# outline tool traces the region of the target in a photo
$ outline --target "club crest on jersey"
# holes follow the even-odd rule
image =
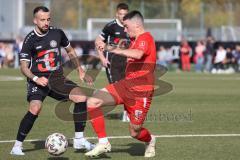
[[[57,46],[57,42],[55,40],[51,40],[50,42],[50,46],[53,48],[55,48]]]
[[[139,110],[135,110],[135,118],[136,120],[140,119],[143,113],[143,111]]]
[[[141,41],[139,44],[140,47],[144,47],[145,45],[145,41]]]

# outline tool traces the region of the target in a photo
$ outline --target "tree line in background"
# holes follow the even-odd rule
[[[136,9],[140,10],[144,15],[145,18],[157,18],[164,19],[177,18],[182,19],[183,25],[184,27],[195,28],[203,27],[204,28],[215,27],[219,27],[225,25],[236,26],[240,24],[240,1],[236,0],[70,0],[72,1],[64,0],[50,0],[50,7],[52,11],[53,17],[52,15],[53,24],[65,28],[76,29],[80,28],[84,29],[86,26],[86,22],[88,18],[113,18],[115,13],[115,6],[120,2],[124,2],[129,5],[131,10]],[[25,24],[32,24],[32,8],[37,5],[41,4],[41,1],[26,1],[25,4]]]

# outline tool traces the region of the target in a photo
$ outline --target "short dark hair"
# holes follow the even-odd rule
[[[125,3],[119,3],[116,8],[116,10],[120,10],[121,9],[125,10],[129,10],[129,8],[127,4]]]
[[[49,9],[47,7],[43,6],[40,6],[36,7],[33,11],[33,15],[34,15],[41,10],[41,11],[45,12],[49,12]]]
[[[131,19],[136,17],[137,18],[141,19],[143,23],[144,21],[143,15],[139,12],[140,11],[134,10],[130,12],[123,17],[123,19],[124,21],[130,19],[131,21]]]

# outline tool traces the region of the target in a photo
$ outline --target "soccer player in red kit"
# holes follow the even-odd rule
[[[129,130],[132,137],[138,140],[146,143],[145,157],[155,157],[155,147],[156,139],[147,129],[143,128],[143,124],[150,106],[154,89],[154,72],[156,61],[156,50],[155,43],[153,38],[149,32],[145,32],[144,27],[144,20],[142,14],[138,11],[133,11],[124,16],[124,25],[125,31],[129,36],[132,40],[130,47],[131,48],[125,49],[119,47],[113,48],[112,52],[119,55],[126,56],[127,58],[126,77],[123,79],[115,83],[107,85],[107,86],[99,91],[95,92],[94,95],[87,100],[88,112],[93,127],[98,137],[99,142],[94,149],[84,154],[89,157],[94,157],[99,155],[103,153],[111,151],[111,146],[108,140],[105,129],[105,124],[102,109],[101,111],[101,106],[108,105],[113,105],[124,104],[125,108],[130,118]],[[103,48],[96,48],[99,50],[103,50]]]
[[[183,41],[180,48],[181,56],[182,70],[185,71],[190,71],[191,67],[190,60],[190,56],[191,48],[186,40],[183,40]]]

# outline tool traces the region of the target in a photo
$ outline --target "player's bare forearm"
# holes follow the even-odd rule
[[[44,77],[38,77],[34,75],[28,67],[29,66],[29,62],[27,61],[20,61],[20,67],[22,74],[26,76],[28,78],[32,80],[37,84],[43,86],[47,86],[48,82],[48,79]]]
[[[113,49],[112,52],[116,54],[117,54],[130,58],[137,59],[141,59],[144,54],[145,53],[141,50],[137,49],[125,49],[115,48],[117,49]]]
[[[100,59],[103,60],[101,59],[105,58],[102,50],[96,48],[96,50],[98,54]]]
[[[33,79],[34,75],[35,76],[31,71],[29,68],[29,62],[27,61],[22,60],[24,61],[20,61],[20,69],[23,75],[30,79]]]
[[[98,52],[98,53],[102,53],[104,50],[105,45],[106,45],[103,40],[100,36],[98,36],[95,41],[95,45],[96,49]]]
[[[81,65],[79,61],[79,58],[78,58],[76,53],[74,49],[70,46],[67,48],[66,47],[67,54],[68,54],[71,61],[76,67],[78,72],[79,72],[79,74],[85,73],[83,69],[82,70]]]
[[[67,48],[66,49],[66,50],[72,62],[77,68],[77,70],[79,74],[80,80],[87,82],[89,85],[93,85],[93,81],[91,77],[87,75],[83,69],[82,68],[76,53],[74,49],[70,46]]]

